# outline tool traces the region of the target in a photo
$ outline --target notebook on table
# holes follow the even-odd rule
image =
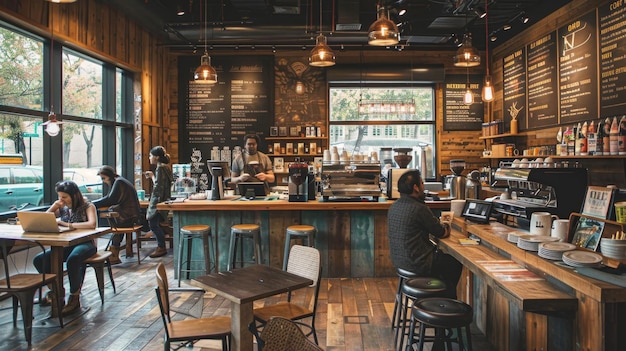
[[[20,224],[25,232],[50,233],[59,233],[74,230],[74,228],[59,226],[56,220],[56,215],[52,212],[19,211],[17,213]]]

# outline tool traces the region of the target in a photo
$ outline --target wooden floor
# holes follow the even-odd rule
[[[124,263],[114,266],[114,277],[117,290],[115,295],[106,277],[105,304],[101,305],[92,268],[88,270],[81,296],[83,314],[66,324],[64,328],[39,326],[34,326],[32,347],[28,348],[24,335],[20,312],[17,328],[13,327],[10,298],[0,302],[0,350],[163,350],[163,326],[154,290],[156,284],[154,273],[157,262],[164,262],[168,268],[169,287],[176,287],[177,283],[173,278],[172,249],[167,256],[156,259],[145,258],[138,265],[136,258],[123,259]],[[396,278],[366,278],[362,279],[322,279],[316,324],[320,346],[325,350],[393,350],[393,336],[390,319],[393,311],[395,290],[397,282]],[[230,315],[230,303],[220,297],[205,293],[203,301],[203,315]],[[181,293],[171,297],[173,306],[186,310],[193,299],[192,295]],[[34,310],[35,318],[34,325],[40,324],[51,308],[35,306]],[[219,350],[220,346],[212,342],[201,341],[195,344],[193,350]],[[474,350],[490,350],[481,336],[473,333]],[[154,248],[154,243],[146,243],[142,248],[142,257],[148,255]],[[179,313],[173,319],[192,318]],[[274,298],[257,304],[273,303]]]

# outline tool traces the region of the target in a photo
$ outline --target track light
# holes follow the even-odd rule
[[[510,24],[507,24],[503,25],[502,29],[505,31],[507,31],[511,29],[511,25]]]
[[[530,18],[523,13],[521,13],[520,20],[522,24],[524,24],[528,23],[529,19]]]
[[[185,15],[185,12],[183,8],[179,5],[177,7],[177,13],[176,11],[177,16],[181,16]]]
[[[478,17],[482,19],[483,18],[488,14],[482,6],[476,6],[478,7],[474,8],[474,12]]]

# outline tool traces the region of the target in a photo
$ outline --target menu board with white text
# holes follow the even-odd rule
[[[557,56],[556,32],[552,32],[532,42],[528,46],[527,66],[528,78],[528,120],[527,124],[530,129],[551,126],[558,124],[558,99]]]
[[[526,117],[528,110],[526,104],[526,90],[527,86],[526,69],[526,59],[525,48],[522,48],[506,56],[503,60],[503,72],[504,86],[503,88],[505,116],[505,121],[508,125],[512,119],[518,119],[518,127],[521,131],[527,128]]]
[[[626,3],[620,1],[618,2],[611,2],[598,8],[599,27],[600,87],[600,116],[607,117],[622,115],[626,109],[626,25]]]
[[[477,75],[447,75],[444,87],[444,130],[480,130],[484,119],[484,110],[483,103],[481,99],[482,77]],[[467,90],[468,86],[474,97],[474,104],[464,104],[464,96]]]
[[[597,48],[596,21],[595,10],[558,29],[559,50],[560,118],[560,123],[565,124],[595,119],[598,117],[597,59]]]

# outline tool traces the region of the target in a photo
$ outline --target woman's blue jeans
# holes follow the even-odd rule
[[[150,219],[148,221],[150,229],[154,234],[156,238],[158,247],[163,248],[165,248],[165,233],[160,224],[162,219],[161,215],[157,213]]]
[[[66,262],[67,273],[70,284],[70,293],[75,293],[80,291],[84,278],[86,266],[83,261],[92,256],[98,251],[92,240],[73,246],[65,247],[63,252],[64,262]],[[35,256],[33,260],[33,264],[40,274],[43,272],[44,260],[45,260],[46,273],[50,273],[51,261],[51,252],[49,248],[48,250]]]

